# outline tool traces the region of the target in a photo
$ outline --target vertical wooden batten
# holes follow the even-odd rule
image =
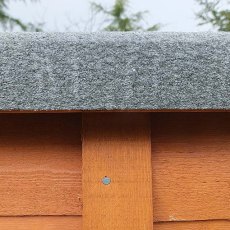
[[[84,113],[83,116],[83,230],[141,230],[153,230],[153,225],[152,188],[151,147],[150,115],[146,113]],[[105,177],[110,178],[112,182],[108,185],[104,185],[101,180]]]

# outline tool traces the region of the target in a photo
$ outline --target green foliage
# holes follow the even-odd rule
[[[108,31],[154,31],[159,30],[160,26],[159,24],[156,24],[148,28],[143,28],[142,23],[144,20],[144,16],[147,12],[148,11],[134,13],[129,15],[127,14],[128,8],[128,0],[115,0],[115,2],[113,6],[109,9],[107,9],[100,4],[95,3],[91,3],[91,6],[93,10],[96,14],[102,13],[106,18],[107,19],[103,22],[106,24],[103,30]]]
[[[221,0],[197,0],[198,3],[202,6],[202,10],[197,14],[197,16],[200,21],[199,25],[209,24],[213,26],[215,28],[220,31],[230,31],[230,8],[228,9],[221,9],[220,4],[222,3]],[[227,3],[230,4],[229,0]]]
[[[16,27],[23,31],[33,31],[38,32],[42,30],[41,28],[42,26],[41,24],[37,25],[35,25],[31,23],[24,23],[20,20],[11,16],[7,13],[8,8],[9,0],[0,0],[0,27],[2,27],[4,31],[5,30],[13,30],[14,27]]]

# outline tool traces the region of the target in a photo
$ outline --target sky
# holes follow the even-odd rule
[[[26,22],[45,22],[44,30],[48,31],[88,31],[90,32],[98,29],[102,18],[98,18],[94,24],[88,19],[92,17],[92,13],[90,9],[90,0],[40,0],[32,4],[29,0],[25,4],[21,1],[11,1],[9,9],[10,14],[21,19]],[[158,23],[162,24],[161,31],[195,32],[196,31],[207,31],[212,29],[208,26],[197,26],[198,22],[194,14],[200,9],[195,0],[130,0],[129,5],[131,12],[143,11],[148,10],[149,12],[146,16],[146,26],[150,26],[153,24]],[[114,0],[96,0],[94,1],[109,7],[114,3]]]

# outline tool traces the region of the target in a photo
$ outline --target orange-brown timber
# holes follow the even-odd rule
[[[82,202],[81,197],[82,193],[81,178],[81,138],[80,134],[81,128],[81,119],[80,114],[0,114],[0,216],[42,215],[78,215],[82,213]]]
[[[25,217],[0,217],[0,229],[3,230],[82,230],[82,218],[77,216],[33,216],[29,217],[27,216]]]
[[[230,113],[160,113],[158,114],[152,114],[152,154],[153,176],[153,195],[154,221],[178,221],[219,219],[224,220],[230,219]]]
[[[83,229],[86,230],[141,230],[152,230],[153,224],[152,201],[152,179],[151,156],[150,119],[149,114],[110,113],[104,114],[83,114],[83,210]],[[103,185],[101,180],[105,176],[111,177],[111,185]]]

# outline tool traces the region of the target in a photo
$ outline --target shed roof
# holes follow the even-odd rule
[[[132,33],[121,33],[114,32],[110,33],[0,33],[0,110],[141,110],[176,109],[230,109],[230,33],[164,33],[160,32]]]

